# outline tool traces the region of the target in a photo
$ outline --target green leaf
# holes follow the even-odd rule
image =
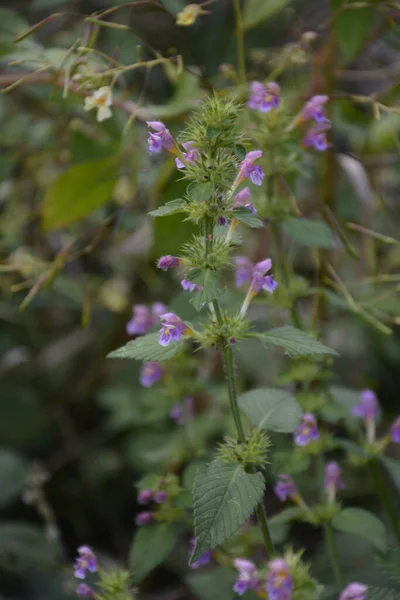
[[[168,202],[164,205],[148,213],[150,216],[157,217],[161,216],[170,215],[183,212],[186,204],[186,202],[182,199],[179,198]]]
[[[258,428],[281,432],[293,432],[299,424],[302,413],[302,411],[295,398],[286,391],[272,388],[263,388],[250,391],[240,396],[238,402],[241,409],[250,419],[251,423]]]
[[[352,409],[360,402],[360,391],[348,388],[341,386],[332,386],[328,389],[333,398],[335,402],[344,408],[346,412],[350,417]]]
[[[291,450],[289,451],[278,451],[273,453],[273,462],[272,467],[275,474],[283,473],[294,474],[300,473],[309,470],[311,459],[309,455],[302,453],[295,453]]]
[[[398,583],[400,583],[400,548],[394,548],[383,554],[379,553],[376,557],[377,561],[384,572],[392,579]]]
[[[385,456],[381,456],[380,460],[381,460],[388,472],[392,480],[396,487],[400,490],[400,461],[390,457]]]
[[[324,222],[302,218],[292,217],[286,217],[282,222],[283,229],[287,235],[297,243],[297,244],[309,247],[331,249],[336,247],[335,241],[333,237],[332,232],[328,225]]]
[[[71,166],[51,184],[46,193],[43,203],[42,212],[44,229],[49,230],[63,227],[77,220],[84,218],[93,211],[110,201],[116,181],[119,167],[117,159],[113,158],[90,161]]]
[[[367,539],[377,548],[382,551],[385,551],[387,546],[387,540],[385,528],[382,522],[373,514],[363,509],[350,507],[342,510],[333,518],[332,523],[335,529],[343,532],[357,534]]]
[[[339,12],[334,21],[334,26],[335,36],[338,42],[341,51],[346,63],[351,61],[361,49],[369,34],[373,25],[376,21],[378,14],[376,8],[372,6],[352,9],[349,3],[348,8]]]
[[[233,586],[236,576],[232,569],[227,569],[218,567],[210,571],[206,570],[205,572],[198,571],[193,572],[188,576],[186,577],[185,581],[191,590],[199,600],[233,600],[234,597]]]
[[[171,553],[175,544],[177,535],[175,526],[172,524],[153,524],[141,528],[137,532],[134,538],[129,557],[130,568],[133,575],[133,581],[137,584],[150,572],[167,558]]]
[[[257,26],[265,20],[270,18],[289,4],[290,0],[246,0],[243,20],[243,24],[244,30],[247,30]]]
[[[188,190],[188,194],[194,202],[199,203],[208,201],[213,193],[213,186],[212,182],[204,182],[206,183],[193,184],[189,186]]]
[[[288,523],[300,517],[304,512],[302,508],[296,506],[292,506],[286,508],[282,510],[277,514],[272,516],[269,520],[270,525],[283,524]]]
[[[264,225],[260,218],[249,209],[245,207],[238,207],[232,211],[235,218],[240,222],[252,228],[260,228],[264,226]]]
[[[284,326],[284,327],[273,329],[265,333],[257,335],[264,345],[269,346],[276,346],[284,348],[286,350],[285,354],[292,356],[322,355],[327,354],[338,355],[336,351],[327,347],[304,332],[291,326]]]
[[[210,464],[206,473],[199,473],[196,477],[193,490],[194,512],[194,527],[197,540],[195,550],[191,559],[191,564],[206,552],[230,537],[245,523],[263,497],[264,487],[264,480],[261,473],[251,474],[246,473],[241,466],[229,465],[221,461],[215,460]]]
[[[160,333],[153,333],[137,338],[134,340],[108,354],[107,358],[130,359],[161,362],[170,358],[180,351],[184,341],[175,342],[171,342],[168,346],[164,347],[159,344]]]
[[[400,591],[386,588],[373,587],[369,587],[367,594],[367,600],[400,600]]]
[[[218,273],[207,269],[194,276],[194,278],[189,276],[192,282],[203,286],[202,290],[196,293],[192,292],[192,296],[189,301],[193,305],[195,309],[199,311],[206,305],[224,293],[224,290],[218,287]]]
[[[26,463],[20,456],[9,450],[1,449],[0,452],[0,479],[1,483],[0,490],[0,506],[4,506],[21,493],[26,483],[27,472]]]
[[[205,93],[200,88],[200,77],[191,73],[183,72],[180,76],[177,83],[174,94],[170,100],[164,104],[152,105],[146,106],[146,113],[148,120],[156,119],[159,120],[174,118],[192,109],[200,102]]]
[[[48,566],[54,564],[54,559],[57,554],[57,548],[55,543],[50,541],[41,528],[25,522],[12,521],[14,522],[0,522],[0,554],[2,558],[2,566],[6,565],[10,568],[15,569],[26,569],[27,566]]]

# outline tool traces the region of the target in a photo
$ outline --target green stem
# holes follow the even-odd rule
[[[324,532],[325,536],[326,544],[328,548],[330,559],[337,584],[339,588],[343,588],[343,580],[340,567],[336,545],[333,529],[331,523],[324,523]]]
[[[373,459],[368,464],[369,469],[373,483],[377,493],[379,496],[384,507],[391,525],[394,534],[399,544],[400,542],[400,528],[398,518],[389,493],[386,487],[384,479],[382,475],[381,467],[377,460]]]
[[[234,9],[235,15],[235,24],[236,42],[237,54],[238,66],[239,80],[242,84],[246,83],[246,73],[245,50],[243,24],[241,12],[240,0],[233,0]]]

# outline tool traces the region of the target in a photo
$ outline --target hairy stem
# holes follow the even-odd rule
[[[241,12],[240,0],[233,0],[234,9],[235,15],[235,23],[236,43],[238,66],[239,81],[243,84],[246,82],[246,74],[245,51],[244,36],[242,15]]]
[[[368,463],[368,466],[375,489],[380,498],[386,512],[392,528],[393,533],[400,544],[400,527],[398,517],[391,498],[390,493],[387,489],[382,473],[380,464],[375,458]]]

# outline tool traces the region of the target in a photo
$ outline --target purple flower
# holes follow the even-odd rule
[[[168,496],[167,492],[163,491],[159,491],[154,494],[154,501],[158,504],[163,504],[166,500]]]
[[[339,465],[335,462],[331,462],[326,464],[325,468],[324,483],[324,487],[330,503],[335,502],[336,494],[339,489],[343,489],[344,485],[341,475],[342,471]]]
[[[159,302],[157,302],[152,305],[151,309],[145,305],[139,304],[134,305],[133,310],[133,318],[127,323],[126,330],[129,335],[143,335],[156,324],[158,319],[167,309],[165,305]]]
[[[154,515],[152,512],[148,511],[142,511],[137,514],[135,521],[137,526],[144,526],[154,521]]]
[[[218,219],[218,223],[220,226],[224,226],[227,224],[227,220],[226,217],[222,216],[219,216]]]
[[[78,548],[78,556],[74,565],[74,576],[80,579],[84,579],[87,571],[94,573],[97,571],[97,561],[96,557],[90,547],[86,546],[82,546]]]
[[[150,502],[153,498],[153,491],[149,489],[139,490],[137,497],[137,500],[139,504],[146,504]]]
[[[316,95],[311,98],[304,106],[301,113],[302,120],[308,120],[312,118],[318,123],[326,123],[328,120],[324,113],[324,106],[330,98],[325,95]]]
[[[177,257],[170,255],[167,255],[160,257],[157,262],[157,267],[165,271],[169,270],[168,269],[177,267],[180,263],[180,259]]]
[[[191,564],[191,568],[196,569],[207,565],[211,562],[212,558],[212,551],[208,551],[204,554],[193,563]],[[190,558],[192,556],[195,548],[196,542],[196,538],[192,537],[189,542],[190,546],[189,553]]]
[[[360,403],[353,407],[352,412],[354,416],[363,418],[365,422],[375,421],[378,416],[379,412],[377,397],[374,391],[367,389],[360,392]]]
[[[190,141],[182,144],[186,151],[182,154],[186,162],[195,162],[199,159],[199,154],[198,150],[194,146],[195,142]],[[175,160],[176,165],[178,169],[183,169],[186,165],[181,161],[178,156]]]
[[[159,344],[163,346],[168,346],[171,341],[179,341],[181,337],[188,329],[186,325],[178,316],[173,313],[166,313],[162,315],[161,314],[160,318],[162,322],[161,334],[159,340]]]
[[[280,102],[280,86],[275,82],[269,82],[265,85],[256,81],[251,83],[250,88],[250,94],[247,106],[252,109],[257,110],[260,112],[268,112],[272,109],[278,107]]]
[[[170,417],[173,422],[178,425],[182,425],[184,422],[184,413],[183,408],[181,405],[177,404],[178,405],[174,405],[169,414]]]
[[[342,592],[339,597],[339,600],[365,600],[367,594],[368,588],[367,586],[360,583],[355,582],[348,585]]]
[[[183,290],[191,292],[196,290],[197,291],[201,291],[203,288],[203,286],[195,284],[189,281],[190,280],[183,279],[181,282],[181,286],[183,289]]]
[[[266,581],[266,591],[268,600],[289,600],[292,598],[293,584],[289,571],[287,563],[282,559],[273,559],[268,564],[269,569]]]
[[[239,172],[237,179],[237,185],[241,182],[250,177],[251,181],[256,185],[262,185],[262,179],[266,176],[263,172],[261,167],[253,164],[255,160],[261,157],[263,153],[261,150],[256,150],[247,153],[245,159],[240,163],[240,167]]]
[[[330,122],[327,120],[322,123],[316,123],[306,134],[303,139],[303,144],[304,148],[308,148],[312,146],[319,151],[325,151],[329,145],[327,139],[326,133],[330,126]]]
[[[144,387],[149,388],[155,383],[159,382],[162,378],[164,374],[164,369],[159,363],[155,362],[151,362],[147,363],[144,363],[141,368],[139,379],[140,384]]]
[[[235,284],[238,288],[245,282],[250,280],[250,295],[254,295],[258,293],[263,289],[271,293],[275,290],[278,284],[274,279],[272,275],[266,276],[266,274],[272,267],[272,262],[269,258],[259,262],[254,265],[245,257],[236,257],[235,260],[236,269],[235,278]]]
[[[80,583],[76,588],[75,591],[78,596],[86,598],[92,598],[93,596],[93,591],[88,585],[84,583]]]
[[[390,432],[390,437],[392,442],[396,443],[400,443],[400,415],[394,422],[391,427]]]
[[[234,585],[233,590],[240,595],[243,595],[246,591],[250,589],[256,591],[260,584],[260,580],[255,564],[251,561],[245,559],[241,559],[237,558],[239,559],[234,559],[233,563],[235,567],[239,572],[238,578]]]
[[[274,488],[274,491],[276,495],[282,502],[289,498],[292,499],[297,495],[297,491],[296,486],[294,482],[291,477],[287,474],[278,474],[278,481]]]
[[[249,209],[253,214],[257,214],[257,210],[256,209],[252,203],[247,201],[251,198],[250,197],[251,193],[248,187],[247,187],[242,190],[235,196],[235,200],[234,207],[235,208],[243,206]]]
[[[299,446],[306,446],[309,442],[319,440],[319,434],[316,420],[313,414],[309,413],[305,413],[302,417],[301,422],[296,431],[294,435],[294,439],[295,443]]]
[[[148,121],[147,126],[151,129],[157,133],[149,132],[148,143],[148,150],[150,154],[162,152],[161,151],[163,147],[168,150],[172,149],[174,145],[174,141],[169,131],[162,122],[158,121]]]

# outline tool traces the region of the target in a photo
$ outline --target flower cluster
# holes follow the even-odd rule
[[[87,572],[92,573],[96,573],[98,569],[97,558],[89,546],[82,546],[78,548],[78,556],[76,559],[74,566],[74,576],[79,579],[85,579]],[[76,591],[77,595],[89,598],[93,597],[93,591],[86,583],[81,583],[77,586]]]
[[[274,108],[278,108],[280,103],[280,86],[275,82],[269,82],[265,84],[255,81],[250,84],[250,94],[247,106],[252,109],[261,112],[269,112]]]
[[[295,444],[299,446],[304,446],[308,445],[311,441],[315,441],[319,439],[319,433],[316,420],[314,415],[310,413],[305,413],[302,417],[299,425],[295,432],[294,437]]]
[[[256,185],[260,186],[265,176],[261,166],[253,164],[256,160],[262,157],[263,153],[261,150],[255,150],[247,153],[244,159],[240,164],[239,171],[236,179],[234,185],[235,188],[242,182],[248,178]]]
[[[172,136],[169,131],[161,121],[148,121],[147,125],[153,132],[149,131],[148,144],[148,150],[150,154],[160,153],[163,147],[170,152],[174,148],[175,144],[174,140]]]
[[[135,304],[132,310],[133,314],[132,319],[127,323],[126,328],[127,333],[132,336],[143,335],[148,332],[151,328],[155,326],[162,314],[166,312],[167,308],[162,302],[157,302],[152,305],[151,309],[144,304]]]
[[[137,499],[138,504],[143,505],[149,504],[153,502],[159,505],[165,503],[168,498],[168,493],[162,486],[154,490],[147,488],[142,489],[138,492]],[[147,510],[138,513],[136,517],[136,525],[140,527],[148,524],[154,521],[155,517],[154,512]]]
[[[233,588],[236,593],[242,595],[248,590],[252,590],[260,595],[264,592],[269,600],[290,600],[292,596],[293,584],[292,578],[289,572],[289,568],[287,563],[284,559],[278,558],[271,560],[268,564],[268,572],[266,578],[263,578],[252,561],[245,559],[236,558],[233,563],[239,574]]]
[[[279,474],[277,483],[274,487],[274,491],[277,497],[283,502],[289,499],[294,499],[298,496],[298,492],[295,484],[291,477],[287,474]]]
[[[166,313],[160,316],[160,319],[162,323],[161,334],[159,340],[160,346],[168,346],[171,341],[176,342],[180,340],[182,335],[186,333],[189,329],[183,321],[175,314],[170,312],[171,313]]]
[[[325,95],[316,95],[311,98],[304,106],[298,119],[300,122],[312,119],[316,122],[306,133],[303,139],[303,144],[304,148],[314,147],[317,151],[325,151],[329,146],[326,135],[331,126],[330,122],[324,114],[324,107],[329,98]]]

